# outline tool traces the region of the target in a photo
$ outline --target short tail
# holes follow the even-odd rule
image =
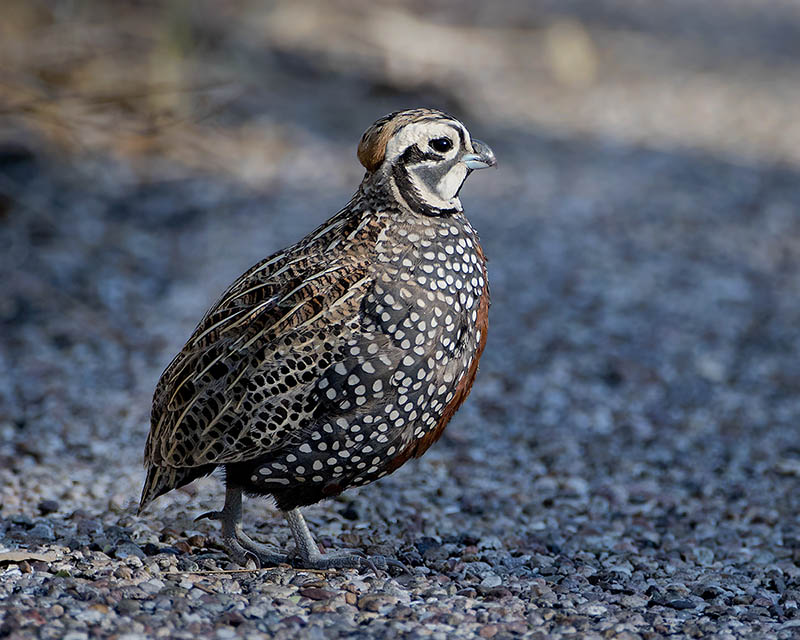
[[[208,475],[215,469],[217,465],[212,464],[195,467],[181,467],[177,468],[152,465],[148,466],[146,479],[143,487],[137,512],[138,515],[147,505],[158,497],[172,490],[183,486],[200,477]]]
[[[137,514],[141,513],[145,506],[158,497],[176,486],[172,483],[175,470],[164,467],[154,466],[149,466],[147,470],[147,476],[143,486],[138,509]]]

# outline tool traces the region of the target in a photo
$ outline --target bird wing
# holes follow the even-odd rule
[[[353,319],[369,278],[367,261],[356,252],[336,252],[337,258],[326,258],[325,247],[298,246],[262,261],[239,278],[207,313],[186,344],[164,372],[155,390],[150,431],[145,450],[146,464],[178,468],[237,462],[262,456],[301,428],[314,409],[306,400],[320,370],[329,367],[349,329],[347,319]]]

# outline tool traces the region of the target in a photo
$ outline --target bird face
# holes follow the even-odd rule
[[[458,195],[466,178],[473,170],[496,165],[495,153],[484,143],[473,139],[462,123],[441,112],[430,110],[413,110],[390,115],[376,123],[365,135],[359,150],[359,156],[366,167],[371,168],[364,158],[373,160],[374,170],[389,174],[397,195],[414,210],[429,215],[442,215],[462,210]]]

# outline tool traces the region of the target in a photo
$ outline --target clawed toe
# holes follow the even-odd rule
[[[255,564],[256,569],[262,568],[262,563],[258,555],[240,545],[237,540],[224,540],[224,547],[230,559],[237,564],[246,568],[250,560]]]
[[[215,520],[219,521],[223,519],[224,515],[222,511],[210,511],[202,514],[193,519],[195,523],[204,519]]]
[[[220,522],[222,526],[222,539],[223,545],[232,561],[242,566],[246,566],[252,561],[257,568],[272,566],[288,562],[287,557],[267,546],[254,541],[242,531],[241,522],[241,490],[229,486],[226,490],[226,499],[224,508],[220,511],[209,511],[195,518],[195,522],[206,519]]]
[[[267,546],[262,544],[256,543],[246,536],[242,534],[234,538],[224,538],[223,541],[224,546],[231,560],[242,566],[246,567],[249,561],[253,561],[257,569],[261,569],[267,567],[272,567],[282,564],[289,563],[289,558],[285,555],[273,550]]]
[[[296,557],[293,564],[298,568],[312,569],[316,570],[339,569],[344,569],[349,568],[360,569],[365,566],[369,566],[369,561],[365,556],[349,553],[345,554],[333,553],[328,554],[316,554],[306,558]]]
[[[379,570],[389,573],[389,569],[392,568],[398,569],[402,572],[411,575],[411,572],[406,565],[392,558],[388,558],[381,555],[377,555],[373,556],[366,556],[364,559],[364,564],[368,567],[379,577]]]
[[[374,556],[369,556],[358,550],[339,550],[324,554],[315,554],[306,558],[295,557],[293,565],[300,568],[319,570],[340,569],[355,569],[359,570],[370,569],[377,577],[381,577],[381,571],[387,571],[391,568],[398,568],[405,572],[410,573],[407,567],[398,561],[378,555]]]
[[[390,568],[395,568],[401,570],[402,572],[410,575],[412,572],[405,564],[395,559],[378,555],[369,557],[369,558],[377,568],[386,571]]]

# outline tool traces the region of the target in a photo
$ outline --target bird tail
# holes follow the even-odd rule
[[[172,490],[183,486],[200,477],[208,475],[215,469],[217,465],[212,464],[196,467],[168,467],[153,465],[148,466],[146,479],[142,491],[137,514],[140,514],[144,507],[158,497]]]
[[[146,480],[143,486],[137,513],[139,515],[146,505],[175,486],[170,486],[171,475],[174,475],[174,469],[152,465],[148,467]]]

